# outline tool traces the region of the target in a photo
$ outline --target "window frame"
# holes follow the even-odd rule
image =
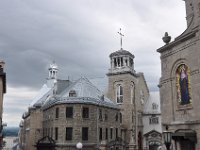
[[[74,112],[73,106],[67,106],[66,108],[66,118],[73,118],[74,113],[73,110]],[[68,108],[69,110],[68,112],[67,110]],[[71,110],[70,111],[70,109],[71,109]]]
[[[89,129],[88,127],[82,127],[82,140],[84,141],[88,141],[89,137],[89,131],[88,133]]]
[[[55,119],[58,119],[59,117],[59,107],[56,107],[55,114]]]
[[[58,127],[55,127],[55,140],[58,140],[58,129],[59,131]]]
[[[65,137],[66,141],[71,141],[73,138],[73,128],[71,127],[66,127],[66,133]]]
[[[82,107],[82,118],[85,119],[89,119],[90,117],[90,112],[89,114],[90,110],[89,112],[89,107]],[[87,111],[86,112],[86,110],[87,110]]]
[[[123,88],[122,84],[117,84],[116,87],[116,103],[118,104],[122,104],[123,102]]]

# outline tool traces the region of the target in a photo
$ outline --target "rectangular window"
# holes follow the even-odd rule
[[[108,128],[106,128],[105,139],[108,140]]]
[[[158,124],[159,122],[159,118],[155,116],[153,116],[149,118],[149,124]]]
[[[88,139],[88,127],[82,127],[82,140],[87,141]]]
[[[99,139],[101,142],[102,138],[102,128],[99,128]]]
[[[99,109],[99,120],[102,120],[102,111],[103,110]]]
[[[57,106],[56,111],[55,118],[59,118],[59,108]]]
[[[89,108],[87,107],[83,107],[82,112],[82,117],[85,118],[89,118]]]
[[[55,140],[58,140],[58,127],[55,127]]]
[[[66,107],[66,118],[73,118],[73,107]]]
[[[51,138],[53,138],[53,127],[51,127]]]
[[[50,136],[50,128],[48,128],[48,134],[46,135]]]
[[[114,138],[113,137],[113,128],[110,128],[110,139]]]
[[[116,128],[116,140],[118,137],[118,128]]]
[[[66,140],[72,140],[73,130],[73,128],[71,127],[66,127]]]

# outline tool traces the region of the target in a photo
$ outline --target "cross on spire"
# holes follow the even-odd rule
[[[117,33],[120,35],[120,44],[122,50],[122,36],[125,36],[121,33],[121,29],[120,27],[120,32]]]

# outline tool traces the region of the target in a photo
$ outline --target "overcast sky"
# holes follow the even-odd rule
[[[159,47],[163,46],[162,38],[166,30],[172,36],[172,40],[186,29],[185,12],[185,5],[183,0],[147,0],[143,1],[137,0],[0,0],[0,59],[6,62],[5,70],[7,74],[7,92],[4,98],[4,116],[3,121],[8,123],[8,126],[18,126],[23,112],[27,110],[27,108],[45,81],[48,74],[48,66],[54,59],[59,67],[59,78],[64,79],[76,79],[82,76],[90,78],[95,78],[104,77],[110,66],[109,54],[120,49],[120,39],[117,33],[121,27],[124,35],[122,47],[135,55],[135,68],[136,72],[144,72],[145,77],[150,91],[158,91],[157,85],[159,81],[160,73],[160,55],[156,51]]]

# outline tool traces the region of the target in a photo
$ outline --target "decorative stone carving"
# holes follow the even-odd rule
[[[168,32],[165,32],[165,34],[163,38],[162,39],[164,43],[169,44],[170,40],[171,40],[171,36],[168,35]]]

